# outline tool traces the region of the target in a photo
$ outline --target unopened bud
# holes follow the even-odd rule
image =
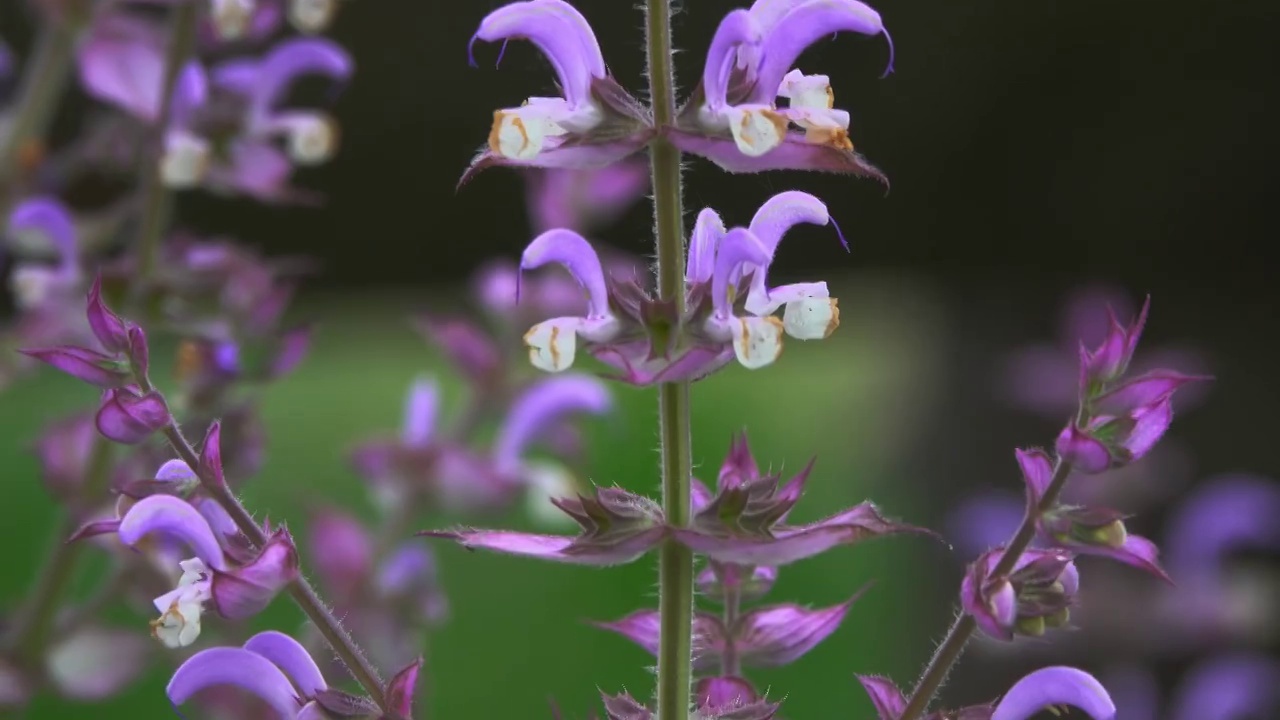
[[[1024,635],[1037,637],[1045,635],[1046,629],[1046,621],[1044,617],[1036,616],[1034,617],[1020,617],[1015,624],[1015,629],[1017,633]]]
[[[1066,626],[1070,620],[1070,609],[1065,607],[1052,614],[1043,617],[1044,624],[1051,628],[1060,628]]]

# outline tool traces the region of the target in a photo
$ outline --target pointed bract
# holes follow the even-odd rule
[[[761,667],[776,667],[792,663],[811,650],[837,630],[853,603],[865,592],[865,587],[846,602],[826,608],[812,609],[793,604],[771,605],[754,609],[744,614],[729,632],[744,664]]]

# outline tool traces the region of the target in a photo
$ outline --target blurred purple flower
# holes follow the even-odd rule
[[[834,97],[827,75],[805,75],[792,66],[807,47],[840,31],[889,37],[877,12],[857,0],[823,0],[804,2],[793,0],[760,0],[748,10],[733,10],[722,20],[708,50],[701,82],[679,114],[676,126],[668,136],[681,150],[703,156],[729,172],[756,172],[781,169],[813,170],[861,175],[887,183],[885,176],[854,151],[848,134],[850,119],[848,111],[833,109]],[[788,98],[790,107],[777,108],[777,97]],[[888,71],[892,69],[893,55],[891,42]]]
[[[594,250],[581,235],[566,229],[551,230],[536,237],[524,252],[521,269],[533,269],[552,263],[563,265],[588,294],[587,315],[558,317],[534,325],[524,336],[532,365],[554,373],[573,365],[580,338],[591,354],[622,373],[617,378],[636,385],[701,378],[725,365],[734,355],[745,368],[756,369],[772,363],[781,353],[783,333],[802,340],[825,339],[839,324],[837,300],[830,297],[825,282],[790,284],[769,289],[765,277],[782,236],[797,223],[827,224],[831,221],[824,203],[806,193],[791,191],[774,196],[759,209],[748,228],[735,228],[727,232],[718,215],[708,208],[699,215],[690,245],[686,279],[686,317],[675,317],[672,306],[653,299],[637,281],[607,277]],[[786,307],[781,321],[772,313]],[[683,338],[675,335],[676,328],[683,329]]]
[[[532,97],[522,106],[495,111],[487,147],[478,154],[460,182],[464,182],[484,168],[497,165],[551,168],[597,168],[612,164],[640,150],[652,136],[648,110],[611,78],[591,27],[581,13],[563,0],[532,0],[507,4],[485,16],[471,41],[495,42],[521,38],[534,43],[555,69],[562,97]]]
[[[1061,627],[1069,621],[1069,612],[1079,590],[1079,577],[1071,554],[1052,550],[1027,550],[1020,556],[1012,571],[1006,576],[992,575],[1004,554],[1003,548],[997,548],[983,554],[970,566],[962,582],[960,593],[963,610],[973,617],[982,631],[992,638],[1008,641],[1013,640],[1015,633],[1033,636],[1043,635],[1047,627]]]
[[[99,701],[114,695],[142,676],[145,671],[150,647],[144,637],[132,631],[87,627],[54,644],[49,650],[45,660],[48,676],[62,696],[83,702]]]
[[[548,170],[530,171],[526,176],[527,202],[531,228],[537,234],[556,228],[567,228],[586,235],[591,234],[629,209],[650,189],[650,171],[647,163],[639,160],[626,160],[603,168],[587,170]]]
[[[1246,717],[1253,718],[1273,717],[1280,708],[1280,662],[1269,656],[1253,653],[1228,653],[1210,657],[1199,662],[1186,673],[1175,689],[1164,713],[1160,712],[1160,685],[1150,670],[1139,666],[1126,666],[1114,669],[1105,677],[1123,720],[1156,720],[1159,716],[1173,720],[1235,720]]]
[[[326,716],[317,700],[329,689],[317,665],[305,648],[291,637],[275,631],[266,631],[253,636],[241,648],[225,647],[208,648],[192,655],[174,673],[165,691],[176,709],[204,689],[230,685],[260,698],[276,711],[282,720],[318,720]]]

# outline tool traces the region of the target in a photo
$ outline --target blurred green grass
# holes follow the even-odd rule
[[[815,454],[819,461],[795,518],[807,521],[871,496],[895,517],[919,518],[923,486],[901,474],[902,461],[930,404],[941,353],[933,307],[922,290],[897,278],[863,278],[837,285],[844,321],[839,333],[823,343],[791,343],[779,365],[754,373],[734,367],[694,386],[694,459],[703,477],[713,477],[732,433],[746,427],[760,463],[795,471]],[[441,575],[452,605],[452,617],[424,650],[428,662],[421,718],[548,718],[550,697],[573,719],[598,706],[596,688],[647,697],[652,687],[651,658],[628,642],[589,627],[588,619],[612,619],[655,602],[655,560],[648,558],[622,568],[589,571],[440,547]],[[442,371],[441,364],[409,328],[406,317],[415,301],[392,297],[310,298],[302,312],[320,321],[314,352],[297,372],[270,390],[263,408],[270,441],[267,467],[243,492],[249,508],[300,528],[306,506],[330,501],[363,513],[369,509],[359,480],[346,467],[345,452],[355,440],[398,423],[403,392],[416,374]],[[785,714],[793,718],[829,717],[838,706],[841,716],[869,716],[870,709],[851,673],[874,672],[909,678],[935,624],[917,622],[917,611],[934,591],[921,567],[937,566],[940,552],[921,539],[895,539],[842,549],[784,569],[771,599],[827,606],[844,600],[870,579],[878,581],[834,636],[792,667],[750,673],[775,698],[786,698]],[[0,607],[13,609],[45,552],[58,515],[37,481],[28,447],[46,421],[90,403],[93,392],[49,371],[0,395],[0,467],[3,471],[0,533],[6,559],[0,570]],[[656,400],[653,392],[618,387],[619,413],[587,425],[589,480],[657,493]],[[94,717],[170,717],[162,692],[166,670],[160,668],[112,702],[93,706]],[[300,612],[282,599],[254,623],[293,632],[303,622]],[[25,715],[37,719],[70,717],[88,708],[41,697]],[[113,617],[144,632],[146,618],[119,611]],[[461,387],[446,383],[446,413],[459,402]],[[504,524],[528,526],[523,517],[513,516]],[[452,520],[423,518],[423,527]]]

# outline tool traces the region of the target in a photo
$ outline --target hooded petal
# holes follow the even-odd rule
[[[776,170],[803,170],[855,175],[873,179],[888,187],[888,178],[882,171],[870,163],[861,155],[852,150],[808,142],[803,133],[787,132],[778,146],[761,155],[749,155],[742,152],[732,138],[706,135],[670,127],[667,131],[667,138],[682,151],[703,157],[729,173],[755,173]]]
[[[771,257],[768,248],[748,229],[738,227],[730,230],[720,242],[716,255],[716,260],[711,282],[712,303],[717,319],[728,320],[732,315],[737,286],[746,265],[761,266],[766,265]]]
[[[582,412],[599,415],[608,411],[613,403],[605,384],[593,377],[581,374],[543,379],[524,391],[513,403],[494,443],[494,460],[499,467],[510,470],[519,466],[526,450],[531,443],[571,413]]]
[[[531,242],[522,255],[521,270],[531,270],[553,262],[564,266],[585,291],[587,296],[589,318],[602,318],[608,315],[608,297],[605,276],[598,255],[585,238],[572,230],[557,228],[541,234]]]
[[[820,39],[840,31],[849,31],[874,36],[885,31],[879,14],[868,6],[855,0],[812,0],[797,5],[780,17],[764,38],[760,52],[761,61],[757,69],[756,85],[747,102],[771,103],[776,96],[784,76],[793,68],[801,53]],[[893,67],[891,54],[889,65]]]
[[[839,545],[855,543],[872,537],[903,532],[934,534],[927,530],[886,520],[872,503],[867,502],[821,521],[809,525],[775,528],[772,537],[759,537],[706,534],[692,528],[675,528],[671,530],[675,538],[693,550],[714,560],[739,564],[779,566],[814,556]]]
[[[699,214],[695,222],[691,238],[686,269],[686,283],[703,283],[712,279],[718,246],[726,232],[725,226],[719,214],[711,208],[705,208]]]
[[[281,530],[272,535],[255,559],[240,567],[223,571],[215,570],[212,582],[212,599],[217,612],[228,619],[240,619],[256,614],[266,607],[279,591],[298,577],[299,565],[296,547],[287,531]]]
[[[74,263],[78,256],[77,234],[71,213],[63,203],[51,196],[40,196],[25,200],[13,209],[8,219],[8,234],[13,235],[38,235],[52,246],[62,264]]]
[[[253,636],[244,643],[243,648],[263,657],[283,671],[297,689],[301,697],[310,698],[328,687],[318,666],[308,651],[296,639],[277,631],[264,631]]]
[[[250,94],[252,106],[250,111],[254,122],[264,122],[295,80],[304,75],[317,74],[338,82],[345,82],[353,73],[353,62],[349,54],[335,42],[322,38],[308,37],[287,39],[276,43],[270,52],[257,66]]]
[[[907,701],[902,692],[891,679],[882,676],[866,675],[856,675],[868,695],[878,715],[880,720],[897,720],[906,708]]]
[[[500,40],[525,39],[537,46],[554,68],[565,97],[571,105],[586,102],[590,97],[592,79],[606,77],[605,63],[592,29],[583,16],[573,6],[561,0],[531,0],[509,4],[497,9],[485,17],[472,40],[472,45],[476,39],[492,42]]]
[[[294,719],[302,706],[291,682],[281,669],[263,656],[243,648],[216,647],[203,650],[192,656],[176,670],[165,691],[176,708],[201,691],[210,688],[229,685],[248,692],[263,700],[284,719]]]
[[[718,27],[707,52],[702,81],[702,87],[707,107],[713,111],[720,111],[728,105],[726,97],[739,49],[742,45],[758,46],[762,38],[761,29],[747,10],[738,9],[730,12],[724,17]]]
[[[1280,551],[1280,500],[1280,486],[1268,478],[1244,475],[1218,477],[1200,485],[1174,509],[1170,517],[1165,542],[1171,567],[1181,583],[1183,575],[1197,575],[1215,578],[1229,554],[1241,550],[1254,549]]]
[[[745,307],[748,311],[758,315],[770,314],[783,303],[771,301],[770,292],[766,286],[766,276],[768,267],[784,234],[798,223],[825,225],[831,221],[826,205],[812,195],[798,191],[787,191],[774,196],[764,203],[755,214],[748,228],[763,245],[769,256],[769,261],[755,268]]]
[[[732,630],[736,645],[742,654],[744,663],[762,667],[776,667],[792,663],[811,650],[833,633],[840,625],[852,604],[865,592],[865,587],[846,602],[826,608],[812,609],[793,604],[781,604],[758,608],[746,613]]]
[[[159,534],[185,543],[209,567],[219,570],[226,569],[224,553],[213,530],[203,516],[189,503],[176,497],[165,495],[151,495],[137,502],[121,519],[118,531],[121,542],[132,547],[150,534]]]
[[[469,550],[483,549],[501,553],[571,564],[598,566],[609,566],[627,563],[639,558],[657,545],[664,535],[664,529],[659,526],[629,534],[624,540],[607,544],[594,544],[572,537],[543,535],[497,530],[428,531],[420,534],[454,540]]]
[[[1089,715],[1093,720],[1116,720],[1116,709],[1106,691],[1094,677],[1078,669],[1061,666],[1041,668],[1027,675],[1014,684],[999,702],[990,720],[1029,720],[1048,707],[1059,705],[1069,705],[1078,708]]]

